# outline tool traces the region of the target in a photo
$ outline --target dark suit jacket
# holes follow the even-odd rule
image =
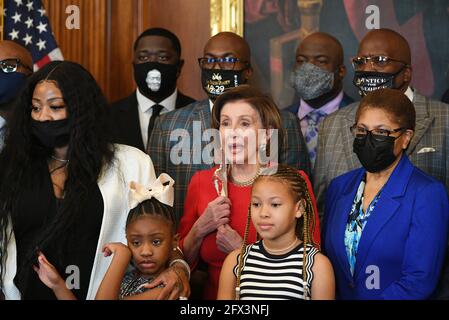
[[[214,163],[205,163],[202,153],[210,143],[210,139],[201,139],[204,132],[211,127],[211,114],[209,100],[203,100],[194,103],[184,108],[170,112],[159,117],[156,121],[148,146],[148,153],[151,157],[157,175],[164,172],[170,175],[175,181],[175,198],[174,207],[176,216],[179,221],[183,214],[184,200],[190,180],[196,171],[212,168]],[[284,131],[279,154],[279,162],[290,165],[309,174],[310,170],[310,162],[304,139],[300,129],[299,120],[291,113],[281,111],[281,119]],[[187,158],[182,158],[182,163],[173,163],[173,161],[180,161],[178,154],[185,146]],[[178,160],[171,159],[172,151]],[[173,139],[170,138],[173,133]]]
[[[139,119],[138,106],[136,91],[134,91],[131,95],[112,104],[110,108],[110,130],[112,135],[111,142],[133,146],[145,152],[144,143],[142,137]],[[176,103],[176,110],[196,101],[193,99],[184,95],[178,90],[178,93]]]
[[[349,96],[345,93],[344,92],[343,98],[339,106],[339,109],[344,107],[354,102],[354,100]],[[293,114],[297,115],[299,109],[300,103],[301,102],[295,102],[295,103],[286,108],[285,110],[293,113]]]
[[[358,248],[354,276],[351,274],[346,251],[344,237],[349,214],[360,183],[366,172],[363,168],[357,169],[336,178],[332,182],[327,193],[323,230],[323,250],[333,265],[336,281],[337,299],[381,299],[394,300],[430,298],[437,285],[445,254],[449,220],[449,202],[447,193],[443,184],[412,165],[408,157],[404,154],[384,187],[373,213],[369,218],[363,231]]]
[[[449,88],[444,94],[441,101],[447,104],[449,103]]]

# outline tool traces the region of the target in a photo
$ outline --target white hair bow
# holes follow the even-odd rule
[[[174,180],[167,174],[163,172],[150,186],[146,187],[134,181],[130,182],[129,201],[129,205],[130,209],[137,207],[141,203],[154,197],[159,201],[169,206],[173,207],[174,197]]]

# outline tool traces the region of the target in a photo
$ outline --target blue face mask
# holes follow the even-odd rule
[[[27,76],[25,74],[17,72],[9,73],[5,73],[0,70],[0,104],[4,104],[10,102],[17,96],[19,92],[23,87],[25,85]]]

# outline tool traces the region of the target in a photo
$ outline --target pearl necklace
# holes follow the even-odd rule
[[[268,253],[277,254],[287,252],[294,248],[298,243],[299,240],[296,236],[294,240],[290,245],[282,249],[271,249],[267,247],[264,241],[262,239],[263,245],[265,249]]]
[[[259,176],[261,172],[261,167],[259,167],[255,175],[250,179],[246,181],[239,181],[232,176],[232,173],[231,175],[231,179],[234,184],[240,187],[243,187],[252,186],[252,185],[254,182]]]

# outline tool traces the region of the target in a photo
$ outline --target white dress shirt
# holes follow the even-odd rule
[[[145,149],[147,148],[148,136],[148,127],[150,119],[153,113],[152,107],[158,103],[153,101],[146,97],[137,89],[136,94],[137,95],[139,119],[142,137]],[[176,106],[177,94],[177,89],[168,97],[158,104],[164,107],[160,114],[168,113],[169,112],[175,110]]]
[[[409,86],[404,94],[408,97],[411,102],[413,102],[414,93],[411,87]]]
[[[209,99],[209,104],[211,113],[212,115],[212,111],[214,104],[214,102],[213,101]]]

